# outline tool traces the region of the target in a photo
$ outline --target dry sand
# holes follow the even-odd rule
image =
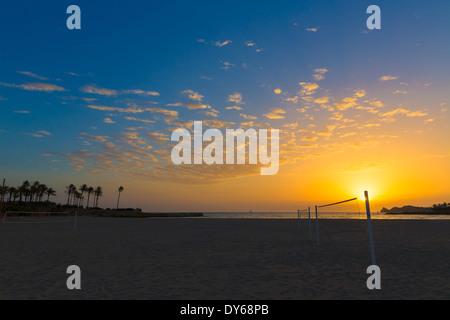
[[[211,219],[132,219],[81,218],[75,233],[71,223],[61,224],[20,225],[10,224],[0,225],[0,299],[186,299],[203,300],[230,299],[283,300],[312,299],[450,299],[450,221],[374,221],[375,243],[378,263],[382,270],[382,291],[369,291],[366,286],[366,269],[371,264],[365,221],[320,220],[321,247],[310,241],[305,220],[299,235],[296,220],[233,220]],[[66,287],[66,270],[69,265],[79,265],[82,271],[82,291],[69,291]]]

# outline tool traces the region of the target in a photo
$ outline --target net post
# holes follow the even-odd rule
[[[301,219],[300,215],[300,211],[298,208],[298,231],[300,234],[301,230],[301,225],[300,222],[301,224],[300,219]]]
[[[370,246],[371,254],[372,265],[376,266],[376,259],[374,241],[372,225],[371,217],[370,204],[369,199],[369,195],[368,191],[365,191],[365,196],[366,208],[367,216],[368,230]]]
[[[309,236],[311,242],[312,240],[312,236],[311,221],[311,209],[312,208],[308,207],[309,223]]]
[[[318,207],[316,204],[315,208],[316,218],[316,231],[317,243],[318,247],[320,245],[319,230],[318,212]]]

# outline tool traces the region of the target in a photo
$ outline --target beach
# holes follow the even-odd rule
[[[319,220],[320,246],[316,244],[315,222],[312,226],[314,240],[310,242],[307,221],[303,219],[299,233],[296,220],[177,218],[123,219],[79,217],[76,232],[72,223],[24,224],[0,224],[0,299],[92,299],[261,300],[346,299],[450,299],[450,221],[379,220],[373,221],[376,255],[382,274],[382,291],[369,291],[366,286],[367,276],[366,271],[371,262],[366,220]],[[82,290],[71,291],[66,288],[66,268],[71,265],[78,265],[81,269]]]

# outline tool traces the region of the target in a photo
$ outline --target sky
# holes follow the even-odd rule
[[[334,1],[131,1],[3,1],[0,5],[0,29],[2,33],[0,51],[0,177],[6,178],[8,185],[20,185],[24,180],[39,181],[58,190],[57,201],[65,202],[65,185],[101,185],[106,191],[99,204],[105,208],[115,206],[118,185],[126,188],[120,199],[123,207],[139,207],[146,211],[291,211],[356,197],[363,198],[364,189],[369,191],[374,209],[411,204],[422,206],[448,201],[450,172],[449,168],[450,150],[448,117],[450,102],[450,44],[448,40],[450,3],[446,1],[368,1],[356,0]],[[175,143],[170,140],[172,132],[179,128],[191,129],[193,121],[203,121],[205,129],[280,129],[280,170],[276,176],[260,176],[260,165],[174,166],[169,156]],[[381,8],[382,30],[368,30],[366,8],[374,3]],[[81,30],[69,30],[66,25],[68,5],[81,7]]]

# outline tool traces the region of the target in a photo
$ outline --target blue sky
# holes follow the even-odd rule
[[[242,1],[27,1],[3,2],[0,9],[0,28],[3,32],[0,54],[0,138],[2,149],[8,152],[0,160],[1,167],[7,168],[8,178],[16,183],[25,178],[45,180],[42,176],[66,185],[82,172],[85,180],[98,180],[93,174],[122,174],[133,178],[161,164],[156,178],[177,179],[177,174],[162,166],[172,128],[193,120],[215,120],[238,126],[267,126],[281,127],[296,123],[295,131],[307,137],[296,137],[302,143],[312,136],[328,137],[323,131],[337,124],[329,122],[331,107],[321,113],[317,109],[325,104],[313,101],[327,96],[331,105],[362,92],[360,109],[369,111],[362,119],[369,124],[393,115],[407,115],[407,120],[421,121],[421,126],[435,123],[442,118],[449,100],[450,44],[448,40],[450,3],[446,1]],[[125,163],[105,166],[106,158],[111,155],[105,148],[106,143],[114,143],[116,162],[125,154],[140,158],[138,166],[128,170]],[[374,3],[382,8],[382,30],[367,31],[365,9]],[[82,31],[66,29],[66,8],[72,4],[80,6],[82,13]],[[368,108],[374,105],[385,106],[378,119]],[[318,88],[299,95],[299,90],[315,83]],[[448,128],[436,125],[435,135],[448,133]],[[343,132],[340,136],[357,138],[355,132]],[[146,158],[141,152],[150,145]],[[405,123],[401,128],[409,125],[416,127],[417,123]],[[315,110],[314,116],[305,110]],[[357,109],[355,104],[347,108]]]

